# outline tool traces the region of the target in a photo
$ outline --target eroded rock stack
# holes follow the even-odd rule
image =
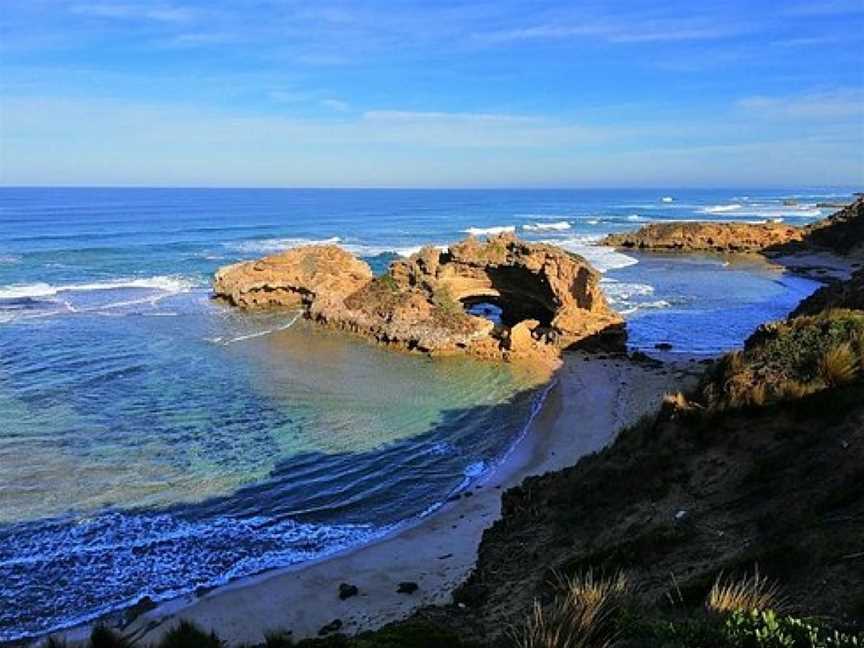
[[[325,325],[356,333],[384,344],[434,354],[466,353],[491,358],[556,357],[562,348],[581,343],[598,341],[619,345],[624,339],[623,319],[609,307],[599,285],[599,273],[583,258],[550,245],[524,243],[511,234],[502,234],[482,242],[470,237],[445,251],[429,246],[409,258],[394,262],[386,275],[374,278],[368,265],[335,245],[300,247],[256,261],[237,264],[220,269],[214,278],[214,293],[237,307],[252,308],[280,306],[303,307],[308,318]],[[465,306],[486,301],[501,308],[500,323],[467,313]]]

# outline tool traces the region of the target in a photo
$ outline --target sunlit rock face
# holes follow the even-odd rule
[[[219,269],[214,280],[214,293],[232,304],[244,307],[301,306],[311,320],[408,350],[435,354],[466,353],[489,358],[557,357],[561,349],[588,341],[617,345],[623,341],[623,319],[609,307],[599,285],[599,274],[585,259],[550,245],[525,243],[508,233],[480,241],[470,237],[445,251],[428,246],[409,258],[394,262],[386,275],[375,278],[365,263],[335,245],[299,247],[274,256]],[[491,304],[495,320],[466,312],[479,303]]]
[[[732,252],[756,252],[798,241],[804,238],[805,233],[804,229],[779,223],[736,223],[688,222],[686,223],[658,223],[647,225],[636,231],[609,235],[602,240],[601,244],[615,247],[660,250]]]

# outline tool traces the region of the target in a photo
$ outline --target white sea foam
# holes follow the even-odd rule
[[[527,224],[523,226],[523,229],[529,231],[545,231],[543,230],[560,231],[571,229],[571,224],[567,221],[558,221],[560,222]]]
[[[632,214],[625,217],[629,221],[642,221],[649,220],[644,217],[638,214]]]
[[[27,284],[19,284],[0,287],[0,299],[42,299],[52,297],[64,292],[82,292],[124,289],[148,289],[171,293],[185,292],[195,287],[197,283],[187,278],[176,276],[155,276],[147,278],[127,278],[80,284],[54,285],[42,282]]]
[[[736,217],[741,216],[746,216],[762,218],[768,220],[772,220],[789,216],[809,218],[821,216],[823,211],[811,205],[791,205],[785,206],[749,204],[732,203],[728,204],[716,205],[700,208],[699,212],[705,214],[728,214]]]
[[[341,242],[341,238],[336,236],[323,239],[295,238],[273,238],[257,240],[252,240],[229,244],[232,248],[242,252],[257,253],[270,253],[303,246],[308,245],[316,245],[337,244]]]
[[[21,262],[21,256],[14,255],[0,254],[0,265],[13,265]]]
[[[390,253],[405,257],[409,257],[418,252],[425,247],[431,247],[427,245],[400,246],[396,245],[370,245],[359,243],[346,243],[341,246],[353,254],[364,257],[372,257]],[[435,248],[441,251],[446,251],[449,247],[445,245],[431,245]]]
[[[671,304],[665,300],[644,301],[644,298],[653,296],[655,291],[653,286],[647,284],[622,282],[604,276],[601,282],[601,286],[611,305],[622,315],[628,315],[640,310],[669,308]]]
[[[743,207],[737,203],[731,203],[733,204],[715,205],[703,208],[699,210],[701,213],[705,213],[712,214],[733,212],[741,209]]]
[[[675,200],[673,198],[669,196],[665,196],[660,200],[664,203],[671,203]]]
[[[600,224],[601,221],[598,219],[590,219],[584,222],[591,225],[596,225]]]
[[[621,253],[610,247],[595,245],[602,236],[596,235],[583,235],[559,239],[544,240],[540,242],[558,246],[580,255],[590,262],[598,271],[603,272],[614,269],[626,267],[638,263],[636,259]]]
[[[286,330],[295,324],[302,314],[302,311],[298,311],[291,320],[284,324],[273,328],[233,337],[226,339],[222,337],[210,338],[207,340],[210,342],[227,346],[235,343],[266,336],[277,332]]]
[[[515,232],[516,227],[512,225],[506,226],[495,226],[483,228],[475,227],[470,227],[462,231],[475,236],[482,236],[498,234],[510,232]]]

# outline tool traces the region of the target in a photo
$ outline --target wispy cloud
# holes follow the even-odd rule
[[[741,99],[736,104],[739,108],[752,114],[773,118],[786,118],[810,120],[830,120],[854,117],[864,119],[864,89],[852,88],[795,96],[754,96]]]
[[[74,4],[69,10],[75,14],[100,18],[131,20],[143,19],[160,22],[173,23],[182,23],[192,20],[197,12],[191,8],[168,5],[136,4],[113,3]]]
[[[802,2],[795,2],[785,7],[785,14],[797,16],[822,16],[843,15],[864,13],[864,4],[859,0],[809,0]]]
[[[346,112],[350,110],[350,104],[342,100],[329,98],[331,99],[324,99],[320,101],[321,106],[330,110],[337,112]]]
[[[519,28],[481,32],[474,35],[476,40],[489,44],[501,44],[522,41],[549,40],[560,40],[584,38],[597,38],[612,43],[650,43],[712,40],[734,37],[750,31],[752,27],[741,25],[705,24],[691,20],[629,20],[625,18],[617,21],[600,21],[584,20],[574,24],[565,23],[543,24]]]

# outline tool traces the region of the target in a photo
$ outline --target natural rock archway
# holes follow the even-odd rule
[[[599,274],[583,258],[550,245],[524,243],[511,234],[502,234],[482,242],[470,237],[444,251],[429,246],[409,258],[393,262],[388,273],[375,279],[366,264],[336,246],[314,246],[298,248],[265,259],[226,267],[216,273],[214,293],[240,307],[302,304],[310,320],[363,335],[382,343],[430,353],[466,353],[488,357],[556,356],[561,348],[598,337],[619,344],[623,339],[623,319],[609,308],[599,286]],[[481,302],[493,303],[501,309],[501,325],[466,312],[466,307]]]

